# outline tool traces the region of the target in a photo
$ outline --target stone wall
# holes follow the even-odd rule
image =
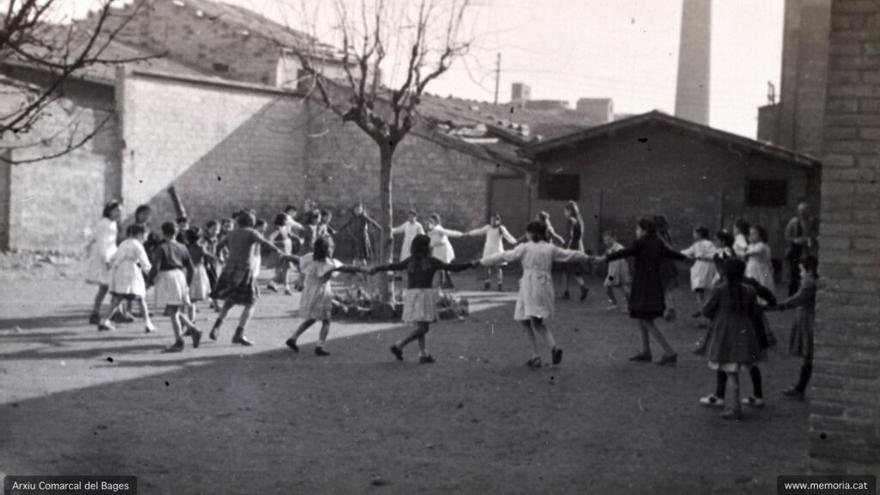
[[[91,227],[100,217],[103,203],[120,195],[119,142],[116,117],[113,106],[113,89],[102,85],[69,80],[64,89],[65,97],[54,102],[44,110],[31,131],[0,144],[13,147],[8,153],[13,161],[23,161],[48,156],[62,151],[97,130],[97,134],[79,148],[53,159],[31,163],[5,164],[0,168],[9,191],[4,208],[6,217],[2,223],[7,225],[6,244],[0,248],[80,253],[89,240]],[[41,83],[39,74],[19,69],[14,76],[28,82]],[[0,107],[6,108],[17,103],[15,97],[7,91],[0,100]]]

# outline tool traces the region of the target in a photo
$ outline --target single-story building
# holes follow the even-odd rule
[[[534,163],[534,180],[529,201],[499,201],[491,206],[512,218],[531,217],[543,209],[561,221],[565,202],[572,199],[579,204],[585,223],[585,243],[588,249],[601,251],[601,233],[606,230],[616,233],[623,242],[633,239],[635,220],[642,215],[666,215],[671,225],[671,233],[676,247],[683,248],[691,243],[692,228],[700,223],[713,231],[722,227],[731,228],[734,220],[740,216],[767,229],[775,258],[782,257],[784,249],[783,229],[800,201],[806,201],[819,208],[820,162],[812,157],[654,111],[524,146],[523,154]],[[503,186],[511,190],[526,186],[509,177]]]

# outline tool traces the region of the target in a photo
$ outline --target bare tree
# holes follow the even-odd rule
[[[81,147],[94,137],[113,116],[112,114],[86,130],[79,129],[79,122],[73,117],[63,129],[54,131],[51,136],[41,136],[34,142],[19,142],[16,137],[26,136],[63,96],[65,82],[93,68],[105,68],[150,59],[154,55],[139,57],[119,57],[105,56],[105,52],[133,16],[137,15],[143,3],[139,2],[123,15],[111,7],[111,0],[97,0],[88,22],[76,22],[56,23],[60,8],[65,4],[64,0],[5,0],[9,3],[0,12],[0,64],[15,64],[34,69],[45,75],[39,82],[25,81],[0,75],[1,97],[7,102],[0,110],[0,151],[51,144],[55,145],[39,156],[17,161],[0,152],[0,160],[18,163],[38,161],[58,157]],[[111,16],[124,16],[119,22],[113,22],[113,28],[108,28]]]
[[[334,0],[335,19],[339,35],[340,53],[329,53],[327,45],[319,44],[316,37],[311,37],[312,43],[283,47],[297,58],[301,66],[300,88],[304,85],[344,122],[352,122],[375,142],[379,150],[380,191],[381,257],[386,263],[393,260],[393,201],[392,174],[394,154],[400,144],[417,123],[417,108],[428,85],[447,71],[455,60],[466,54],[472,42],[464,37],[464,17],[470,6],[470,0],[421,0],[414,2],[395,0],[360,0],[352,9],[345,0]],[[388,87],[382,84],[380,76],[389,54],[394,57],[390,72],[393,78]],[[334,74],[330,74],[325,63],[328,57],[335,57],[340,63]],[[384,281],[383,297],[390,297],[390,283]]]

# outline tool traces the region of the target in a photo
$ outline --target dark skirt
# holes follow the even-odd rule
[[[660,273],[662,280],[664,290],[672,290],[679,287],[679,273],[674,261],[668,259],[661,262]]]
[[[236,266],[226,265],[223,270],[211,294],[211,298],[227,301],[239,305],[251,305],[255,303],[260,296],[260,292],[254,272],[249,266]]]
[[[801,357],[808,361],[812,361],[813,357],[814,345],[815,314],[802,308],[798,308],[797,313],[792,325],[789,341],[789,351],[792,356]]]
[[[664,312],[662,311],[658,312],[654,311],[639,311],[630,309],[629,313],[631,318],[635,319],[644,320],[653,320],[663,316]]]
[[[204,264],[208,279],[211,287],[215,287],[217,285],[218,277],[217,268],[215,263],[211,261],[206,260]]]

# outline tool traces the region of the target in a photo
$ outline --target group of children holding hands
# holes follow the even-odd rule
[[[653,362],[650,344],[652,336],[665,351],[656,364],[675,365],[678,356],[654,322],[665,314],[668,287],[663,278],[663,265],[676,260],[692,260],[691,285],[702,308],[696,315],[710,327],[703,346],[710,368],[716,371],[716,392],[699,400],[706,406],[726,406],[723,418],[742,418],[741,403],[763,406],[759,365],[773,341],[764,310],[799,308],[790,343],[790,352],[804,358],[800,381],[786,395],[802,399],[812,368],[812,341],[817,272],[816,257],[806,257],[801,264],[802,286],[795,295],[777,304],[773,292],[772,270],[765,229],[737,221],[734,235],[720,230],[711,242],[706,227],[695,228],[693,246],[676,252],[658,234],[656,221],[642,218],[636,224],[636,240],[625,248],[609,233],[604,234],[605,255],[595,257],[584,252],[582,242],[583,224],[575,202],[566,206],[570,234],[564,248],[553,244],[557,236],[546,214],[527,224],[525,238],[514,239],[495,214],[487,225],[464,233],[442,227],[439,215],[430,215],[425,229],[411,210],[406,221],[392,230],[403,235],[399,262],[369,267],[371,259],[370,229],[374,222],[359,204],[346,228],[353,224],[357,246],[354,263],[347,265],[334,258],[334,243],[328,220],[310,215],[305,227],[296,221],[291,210],[277,217],[272,233],[264,236],[253,211],[238,212],[234,229],[212,222],[203,233],[193,228],[181,233],[175,223],[162,224],[162,239],[152,239],[144,218],[127,228],[127,239],[116,247],[115,228],[121,205],[109,202],[93,242],[89,280],[100,285],[95,310],[108,290],[113,298],[109,313],[92,321],[102,330],[112,329],[111,318],[123,311],[127,301],[137,301],[144,316],[148,333],[154,329],[146,303],[147,283],[155,285],[155,306],[170,316],[176,341],[166,351],[182,352],[187,335],[198,348],[203,334],[195,325],[194,300],[223,301],[209,337],[216,341],[229,310],[237,304],[244,307],[231,342],[241,345],[253,345],[244,333],[260,293],[258,282],[262,249],[277,256],[278,266],[273,284],[289,291],[286,270],[296,264],[301,274],[300,325],[285,344],[298,353],[298,338],[318,321],[321,325],[315,355],[329,356],[326,346],[335,301],[331,283],[335,273],[376,273],[398,271],[406,272],[402,320],[415,326],[412,332],[389,348],[396,360],[403,360],[405,346],[418,341],[420,363],[434,363],[434,357],[428,352],[426,338],[431,324],[437,321],[437,297],[434,278],[439,273],[441,287],[453,284],[449,273],[482,266],[488,271],[484,287],[503,289],[503,265],[517,261],[523,267],[513,317],[523,326],[532,352],[526,364],[533,369],[544,366],[537,342],[539,335],[546,343],[552,365],[562,362],[563,353],[546,321],[553,315],[556,296],[551,272],[555,262],[569,265],[565,275],[581,284],[581,300],[588,296],[579,266],[593,261],[609,264],[604,284],[612,309],[619,307],[619,299],[626,301],[630,316],[638,321],[642,346],[631,362]],[[481,260],[454,264],[455,255],[449,237],[485,236]],[[297,257],[289,243],[296,224],[310,237],[305,254]],[[753,385],[753,394],[740,400],[739,371],[748,369]],[[632,271],[625,258],[634,259]],[[515,246],[505,251],[504,242]]]

